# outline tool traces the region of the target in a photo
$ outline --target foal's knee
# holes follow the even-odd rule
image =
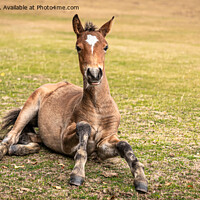
[[[133,162],[132,164],[136,162],[137,160],[137,159],[134,154],[132,148],[128,143],[124,141],[121,141],[117,143],[116,147],[119,154],[122,158],[124,158],[129,162]]]
[[[126,152],[131,151],[132,151],[132,147],[126,142],[125,141],[121,141],[117,143],[116,146],[117,149],[120,155],[120,156],[124,158],[126,153]]]
[[[87,122],[81,121],[83,122],[78,122],[76,125],[76,132],[78,136],[82,135],[87,133],[89,137],[91,133],[91,127]]]

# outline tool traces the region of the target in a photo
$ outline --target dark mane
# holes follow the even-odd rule
[[[86,22],[84,30],[87,31],[91,32],[92,31],[96,31],[97,29],[97,27],[91,22]]]

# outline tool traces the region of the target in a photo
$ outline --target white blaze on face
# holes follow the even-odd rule
[[[87,40],[86,41],[90,46],[91,44],[91,50],[93,55],[93,51],[95,43],[98,41],[97,37],[92,35],[87,35]]]

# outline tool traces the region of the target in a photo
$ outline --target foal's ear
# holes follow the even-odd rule
[[[77,14],[73,17],[72,23],[75,34],[76,32],[77,38],[78,36],[78,35],[84,31],[84,29],[79,18]]]
[[[108,34],[111,29],[112,24],[114,17],[114,15],[111,20],[104,24],[99,30],[100,34],[101,32],[104,37]]]

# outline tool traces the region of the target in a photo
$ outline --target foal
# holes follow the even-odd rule
[[[97,30],[95,26],[91,23],[87,23],[84,29],[78,16],[79,15],[75,15],[72,21],[74,31],[77,37],[76,48],[78,53],[80,68],[83,78],[83,89],[77,86],[66,82],[62,82],[55,84],[47,84],[42,86],[33,92],[24,105],[22,109],[14,110],[9,113],[4,119],[3,125],[3,129],[7,129],[12,125],[14,125],[0,144],[0,160],[5,154],[14,155],[26,155],[30,153],[34,153],[39,151],[39,143],[40,139],[46,146],[55,151],[70,156],[74,156],[75,164],[74,168],[70,176],[70,184],[79,185],[83,183],[85,175],[85,164],[89,155],[94,152],[102,159],[110,158],[119,155],[126,160],[134,177],[134,182],[135,188],[138,192],[147,193],[147,180],[145,176],[143,166],[135,156],[130,145],[124,141],[120,141],[117,136],[117,132],[120,120],[120,115],[116,104],[110,94],[109,87],[105,72],[104,60],[108,45],[105,37],[110,30],[114,17]],[[39,127],[39,135],[35,134],[34,127]]]

